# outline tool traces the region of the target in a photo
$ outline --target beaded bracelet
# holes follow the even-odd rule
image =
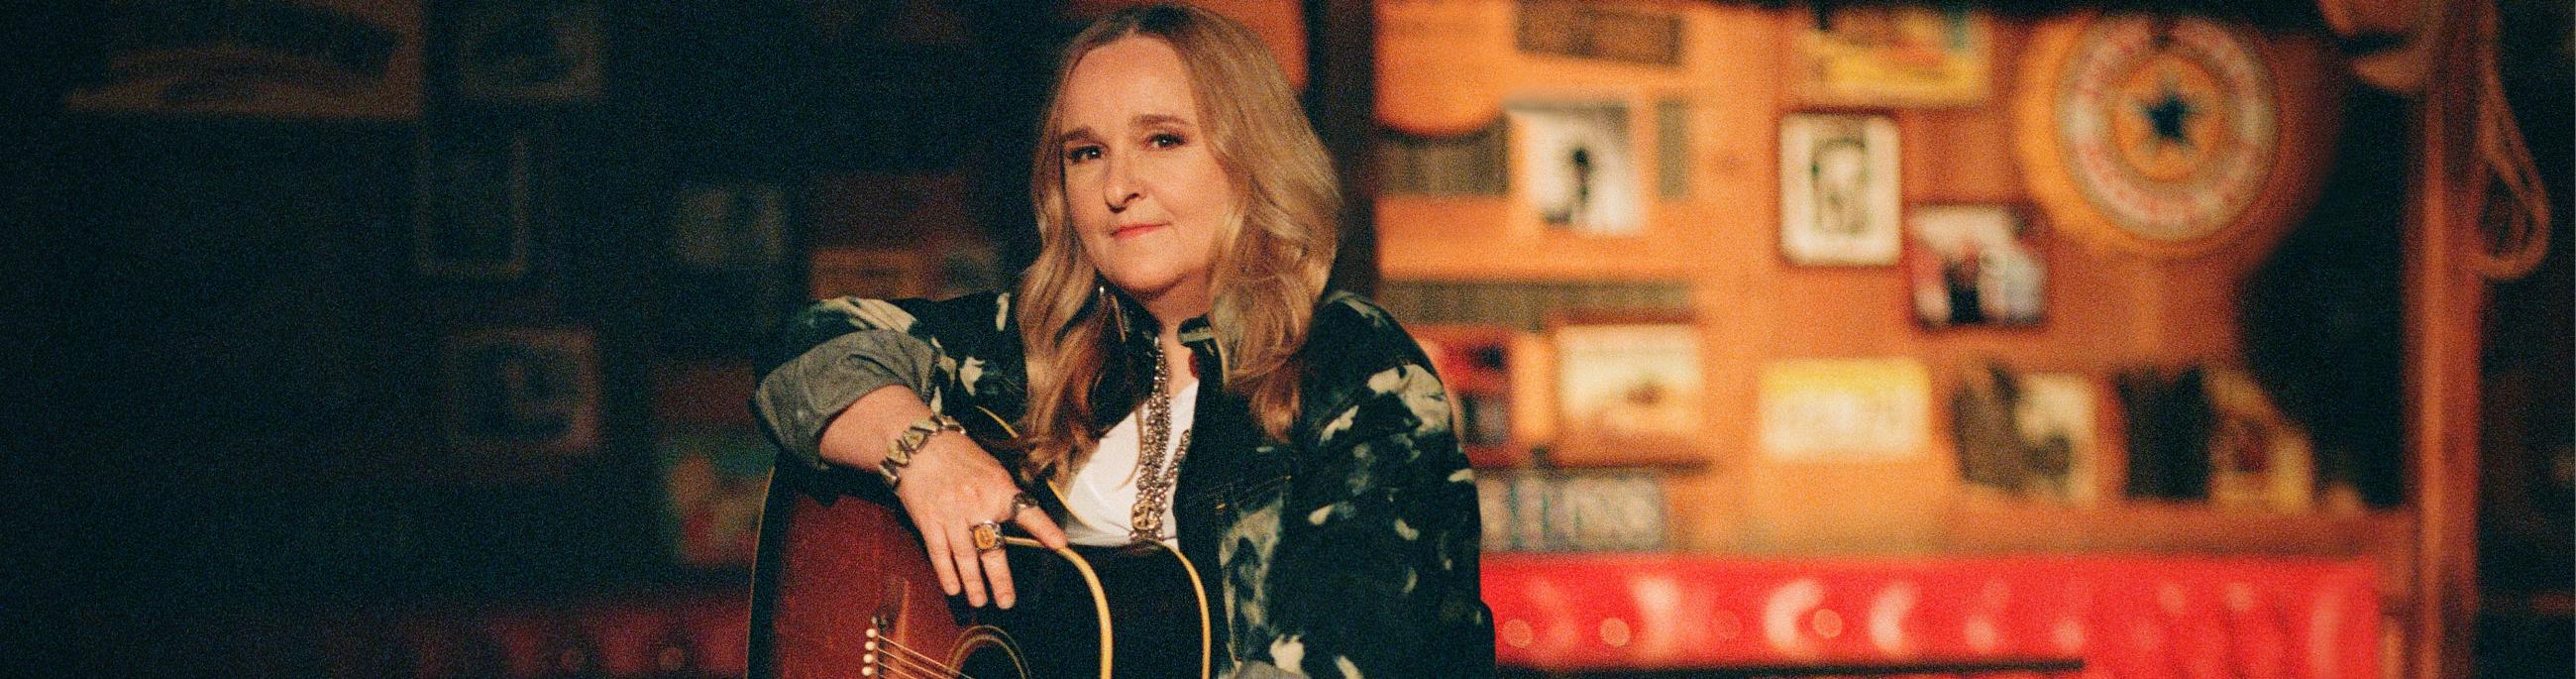
[[[963,432],[962,425],[955,419],[943,414],[935,414],[930,417],[913,423],[894,439],[880,465],[879,470],[889,488],[896,487],[900,482],[899,469],[909,464],[914,454],[918,452],[933,435],[942,432]]]

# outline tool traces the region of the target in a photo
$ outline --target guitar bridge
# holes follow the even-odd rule
[[[908,597],[906,582],[900,578],[889,578],[877,609],[870,617],[867,626],[860,674],[864,677],[884,676],[885,656],[890,653],[897,631],[897,625]]]

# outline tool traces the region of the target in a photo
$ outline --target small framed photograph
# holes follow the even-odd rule
[[[1802,265],[1878,266],[1895,264],[1901,247],[1897,126],[1890,117],[1877,115],[1791,114],[1782,119],[1780,143],[1782,250],[1789,262]]]
[[[1964,373],[1952,398],[1953,433],[1962,476],[1971,488],[1988,494],[2076,505],[2092,505],[2101,498],[2099,429],[2095,412],[2106,388],[2100,381],[2082,374],[2043,372],[2021,373],[1999,365],[1984,365]]]
[[[1927,4],[1819,0],[1806,12],[1796,14],[1805,24],[1795,32],[1793,58],[1797,60],[1797,92],[1800,102],[1814,106],[1955,107],[1979,105],[1989,99],[1993,46],[1993,19],[1963,0],[1940,0]]]
[[[1577,102],[1513,102],[1504,106],[1514,157],[1513,188],[1519,208],[1549,229],[1604,236],[1632,235],[1642,231],[1644,206],[1638,159],[1630,132],[1630,111],[1626,103],[1613,101],[1585,101]]]
[[[1697,325],[1685,315],[1573,316],[1554,323],[1550,332],[1555,360],[1559,436],[1551,461],[1566,466],[1698,465],[1704,463],[1702,338]]]
[[[896,299],[925,297],[938,290],[936,268],[924,253],[906,250],[843,248],[819,248],[812,252],[809,277],[809,294],[816,300],[850,297],[873,299]]]
[[[1528,462],[1528,448],[1515,431],[1517,419],[1512,416],[1519,393],[1511,375],[1517,363],[1512,347],[1517,333],[1509,327],[1473,325],[1426,325],[1407,328],[1433,363],[1451,397],[1454,416],[1453,429],[1471,464],[1481,468],[1522,466]]]
[[[523,104],[553,104],[595,101],[602,95],[604,79],[603,4],[597,0],[474,0],[454,9],[452,34],[457,90],[464,99],[490,103]]]
[[[770,472],[777,452],[756,430],[700,427],[667,433],[656,444],[657,467],[662,484],[665,530],[674,559],[683,567],[708,570],[745,569],[753,563]]]
[[[588,456],[596,449],[600,438],[599,376],[592,332],[586,329],[556,328],[497,328],[465,332],[448,337],[441,351],[446,401],[444,430],[451,449],[471,457],[567,458]]]
[[[547,210],[541,166],[545,154],[537,131],[529,126],[502,123],[437,125],[422,132],[414,220],[413,258],[416,269],[425,276],[453,280],[507,281],[529,273],[533,235]]]
[[[2042,322],[2046,300],[2045,263],[2039,231],[2023,218],[2027,212],[2006,205],[1918,205],[1907,214],[1906,251],[1915,315],[1924,326],[1935,328],[1970,326],[2030,326]]]

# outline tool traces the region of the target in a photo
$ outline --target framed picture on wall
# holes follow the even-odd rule
[[[1502,469],[1482,471],[1475,477],[1485,549],[1497,551],[1641,551],[1665,548],[1669,534],[1663,473],[1653,469],[1613,468],[1575,470],[1553,469]]]
[[[680,264],[697,268],[730,269],[769,267],[784,261],[786,249],[787,196],[777,185],[758,183],[693,184],[680,188],[672,216],[671,253]]]
[[[1989,494],[2077,505],[2092,505],[2101,498],[2099,429],[2096,412],[2107,389],[2100,380],[2082,374],[2045,372],[2022,373],[1998,364],[1985,364],[1963,373],[1951,397],[1953,434],[1962,477],[1970,487]]]
[[[1514,155],[1513,190],[1519,208],[1549,229],[1591,235],[1632,235],[1642,230],[1644,199],[1636,152],[1630,133],[1628,105],[1615,101],[1510,102],[1504,106]]]
[[[1901,244],[1897,126],[1890,117],[1877,115],[1791,114],[1782,118],[1780,144],[1782,251],[1790,262],[1803,265],[1889,265],[1897,262]]]
[[[545,154],[537,129],[501,120],[427,126],[421,136],[414,220],[413,258],[416,269],[425,276],[443,279],[497,281],[516,279],[530,272],[533,235],[547,211],[542,166]]]
[[[1666,66],[1679,65],[1686,33],[1684,16],[1675,12],[1578,0],[1520,0],[1516,13],[1516,44],[1525,53],[1611,60]]]
[[[2303,425],[2289,417],[2245,369],[2212,365],[2167,366],[2139,365],[2120,370],[2113,378],[2121,405],[2126,444],[2124,488],[2129,497],[2208,502],[2216,507],[2304,513],[2316,507],[2319,469],[2318,449]]]
[[[1979,204],[1914,206],[1906,216],[1906,253],[1915,315],[1924,326],[1935,328],[1962,326],[2026,326],[2041,323],[2046,302],[2045,263],[2038,231],[2024,217],[2028,212],[2010,206]]]
[[[664,524],[672,555],[681,566],[699,569],[747,569],[753,562],[770,471],[776,455],[775,448],[755,430],[700,427],[680,429],[662,436],[656,444],[656,460],[662,486],[665,513]]]
[[[557,458],[586,456],[596,449],[600,439],[599,374],[592,334],[588,329],[523,327],[470,330],[447,337],[441,355],[445,404],[445,434],[451,450],[472,457],[504,457]]]
[[[1586,315],[1569,316],[1553,323],[1550,334],[1555,360],[1558,437],[1551,461],[1568,466],[1696,465],[1702,462],[1704,402],[1700,332],[1687,315]]]
[[[597,0],[475,0],[461,3],[452,11],[452,49],[458,93],[466,99],[491,103],[538,104],[583,102],[599,99],[604,84],[604,36],[602,3]]]
[[[2314,510],[2317,473],[2315,443],[2303,425],[2286,414],[2267,390],[2245,368],[2206,366],[2202,383],[2212,419],[2206,434],[2210,474],[2208,496],[2216,507],[2299,513]]]
[[[673,188],[661,303],[665,321],[657,324],[667,348],[693,353],[745,356],[759,335],[787,311],[802,305],[804,290],[795,285],[798,240],[793,226],[798,215],[796,194],[776,184],[749,181],[687,182]]]
[[[354,119],[386,122],[419,120],[422,110],[423,1],[399,1],[248,3],[120,2],[111,10],[84,15],[78,24],[84,66],[97,69],[98,78],[82,78],[63,100],[64,108],[83,111],[212,114],[260,119]]]
[[[1503,326],[1434,324],[1407,328],[1432,361],[1449,393],[1454,417],[1453,428],[1472,465],[1479,467],[1516,467],[1528,463],[1527,445],[1514,432],[1516,400],[1524,396],[1511,377],[1518,360],[1512,348],[1517,331]]]
[[[1932,399],[1929,372],[1921,361],[1910,358],[1821,358],[1778,360],[1764,366],[1758,383],[1759,418],[1758,445],[1765,457],[1782,462],[1862,462],[1900,460],[1923,455],[1928,448]]]
[[[1797,61],[1796,90],[1801,103],[1819,106],[1870,106],[1949,107],[1978,105],[1988,99],[1992,74],[1993,30],[1991,18],[1963,0],[1941,0],[1927,4],[1819,0],[1806,12],[1796,14],[1806,24],[1792,33],[1797,41],[1791,56]]]
[[[893,299],[921,297],[932,294],[936,288],[936,270],[926,253],[907,250],[846,248],[818,248],[810,256],[809,295],[816,300],[852,296],[871,299]]]

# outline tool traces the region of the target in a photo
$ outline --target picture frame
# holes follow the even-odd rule
[[[782,185],[753,181],[685,182],[672,186],[668,238],[661,273],[660,308],[664,320],[656,325],[666,348],[687,354],[749,356],[760,334],[785,314],[807,302],[795,262],[800,260],[802,195]]]
[[[1605,60],[1660,66],[1679,66],[1686,39],[1686,21],[1681,13],[1639,7],[1609,6],[1582,0],[1520,0],[1515,15],[1515,43],[1523,53]]]
[[[1916,320],[1926,328],[2035,326],[2044,321],[2047,296],[2046,260],[2041,230],[2028,219],[2031,212],[2017,206],[1997,204],[1939,204],[1913,206],[1906,216],[1905,253]]]
[[[1930,447],[1931,390],[1929,369],[1914,358],[1810,358],[1773,361],[1763,366],[1758,385],[1758,447],[1764,457],[1781,462],[1876,462],[1917,458]]]
[[[677,188],[671,220],[670,254],[675,262],[691,267],[709,269],[748,269],[774,266],[786,260],[789,199],[785,190],[778,185],[752,182],[731,183],[689,183]]]
[[[577,458],[593,454],[600,442],[599,370],[592,331],[585,328],[506,327],[473,329],[449,335],[442,343],[441,360],[445,401],[443,429],[450,450],[468,458],[516,458],[523,462]]]
[[[1646,313],[1575,313],[1551,319],[1549,336],[1554,360],[1554,394],[1559,434],[1548,461],[1558,466],[1698,466],[1706,462],[1701,423],[1706,414],[1701,334],[1695,320],[1684,314]]]
[[[815,249],[810,256],[808,283],[810,298],[818,300],[852,297],[883,300],[925,297],[939,289],[937,268],[925,253],[907,250],[832,247]]]
[[[1781,249],[1792,264],[1834,266],[1875,266],[1896,264],[1901,247],[1898,127],[1889,116],[1809,113],[1784,115],[1780,128]]]
[[[102,46],[96,55],[104,77],[84,80],[62,97],[65,110],[314,120],[417,121],[423,113],[423,0],[262,3],[238,8],[211,22],[203,5],[178,2],[125,2],[82,22],[87,43]]]
[[[1551,552],[1650,551],[1667,547],[1669,525],[1664,476],[1653,469],[1621,468],[1599,469],[1519,469],[1480,470],[1476,478],[1483,548],[1496,551]]]
[[[1522,422],[1515,415],[1521,398],[1526,398],[1523,385],[1515,384],[1513,373],[1526,358],[1514,350],[1518,332],[1508,327],[1491,325],[1433,324],[1407,328],[1432,362],[1448,392],[1453,413],[1453,430],[1471,465],[1480,468],[1520,467],[1529,463],[1529,445],[1518,429]]]
[[[457,95],[466,100],[484,103],[531,105],[583,103],[599,100],[604,88],[604,10],[599,0],[471,0],[452,9],[451,47]]]
[[[2005,498],[2034,500],[2078,506],[2095,506],[2102,498],[2103,437],[2099,410],[2109,387],[2101,380],[2085,374],[2066,372],[2023,372],[1989,362],[1963,371],[1951,397],[1952,436],[1962,479],[1973,492]]]
[[[1588,101],[1518,101],[1506,103],[1505,110],[1512,153],[1512,192],[1524,218],[1549,230],[1596,236],[1633,236],[1644,230],[1644,193],[1628,103],[1612,100]]]
[[[533,243],[541,223],[550,214],[545,163],[549,156],[543,137],[534,126],[501,121],[482,120],[429,127],[422,133],[419,148],[412,257],[416,271],[427,277],[448,280],[498,282],[518,279],[531,272]]]
[[[1995,27],[1991,15],[1962,0],[1939,0],[1926,4],[1821,0],[1792,15],[1804,24],[1792,31],[1796,100],[1809,106],[1939,108],[1977,106],[1991,99]]]
[[[2289,416],[2247,368],[2213,365],[2205,366],[2202,389],[2210,407],[2211,422],[2207,432],[2209,479],[2208,496],[2214,507],[2303,514],[2316,508],[2317,469],[2316,446],[2306,427]]]
[[[2127,497],[2200,502],[2222,509],[2298,513],[2313,511],[2318,505],[2319,462],[2316,445],[2303,425],[2289,417],[2245,368],[2211,364],[2179,366],[2139,365],[2123,368],[2114,376],[2124,428],[2126,469],[2122,484]]]
[[[751,567],[757,550],[760,523],[770,476],[777,454],[773,445],[755,430],[744,428],[682,427],[658,437],[655,446],[656,469],[661,488],[662,526],[671,557],[681,567],[699,570],[739,570]]]

